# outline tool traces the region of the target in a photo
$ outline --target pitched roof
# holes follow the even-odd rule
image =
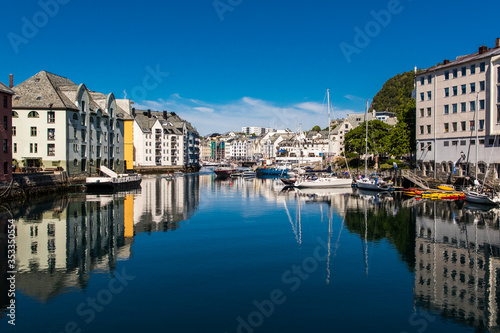
[[[10,88],[1,82],[0,83],[0,92],[13,95],[16,93]]]
[[[69,99],[63,91],[73,90],[77,87],[75,83],[68,79],[45,71],[41,71],[18,85],[14,87],[15,95],[13,99],[13,108],[39,108],[66,109],[79,110],[77,106]]]
[[[151,133],[153,125],[159,120],[155,117],[151,117],[150,119],[147,115],[143,114],[148,112],[147,111],[141,110],[136,110],[136,115],[135,120],[139,126],[143,133]]]

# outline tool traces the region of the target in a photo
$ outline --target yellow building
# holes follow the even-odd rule
[[[134,118],[130,115],[131,105],[131,101],[127,99],[116,100],[121,112],[121,117],[123,120],[123,138],[124,148],[123,146],[124,154],[124,169],[125,171],[133,169],[134,161],[133,131]]]

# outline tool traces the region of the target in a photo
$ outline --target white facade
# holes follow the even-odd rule
[[[486,165],[494,166],[494,174],[497,179],[500,171],[500,140],[497,136],[500,132],[500,45],[490,50],[482,46],[477,53],[461,57],[454,61],[426,69],[416,75],[416,109],[417,165],[424,175],[451,174],[453,170],[453,166],[462,154],[468,155],[465,161],[459,166],[457,175],[465,175],[467,169],[466,160],[475,165],[477,148],[478,152],[477,159],[480,173],[484,173]],[[469,174],[474,173],[475,168],[469,166]],[[478,131],[476,143],[476,125]]]

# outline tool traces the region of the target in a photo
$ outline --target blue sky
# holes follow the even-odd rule
[[[13,73],[18,84],[43,69],[67,77],[76,83],[85,83],[90,89],[106,93],[113,92],[117,98],[132,97],[137,107],[174,111],[197,127],[201,134],[238,130],[243,126],[259,126],[295,129],[295,123],[301,123],[305,130],[315,125],[328,126],[325,93],[329,87],[335,117],[343,117],[348,113],[364,111],[365,100],[373,97],[387,79],[397,74],[417,67],[426,68],[444,60],[475,52],[480,45],[492,47],[500,32],[498,22],[499,2],[489,1],[461,2],[440,2],[423,0],[355,1],[350,2],[279,0],[167,0],[161,1],[29,0],[4,2],[0,15],[1,43],[0,81],[8,84],[8,74]]]

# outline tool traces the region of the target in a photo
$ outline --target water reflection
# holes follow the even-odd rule
[[[189,219],[196,210],[200,201],[200,177],[195,174],[177,177],[173,180],[168,180],[162,176],[143,178],[141,186],[141,194],[134,197],[133,216],[135,232],[150,232],[176,230],[179,226],[178,222]]]
[[[60,294],[73,290],[86,289],[92,272],[113,273],[118,260],[127,260],[131,257],[133,240],[136,234],[142,232],[176,230],[179,226],[178,222],[188,219],[199,205],[199,184],[197,176],[187,176],[168,181],[161,177],[144,177],[141,192],[94,195],[79,194],[66,196],[48,201],[19,206],[15,204],[0,206],[0,277],[0,313],[4,313],[10,300],[7,296],[7,227],[8,219],[14,219],[17,245],[16,262],[17,267],[16,284],[17,291],[39,302],[47,302]]]
[[[415,296],[419,306],[439,312],[442,316],[482,330],[486,329],[493,330],[498,329],[498,289],[500,269],[500,236],[498,228],[498,212],[492,211],[483,213],[466,209],[459,209],[454,204],[439,202],[425,202],[415,207],[417,215],[415,253],[416,251]]]

